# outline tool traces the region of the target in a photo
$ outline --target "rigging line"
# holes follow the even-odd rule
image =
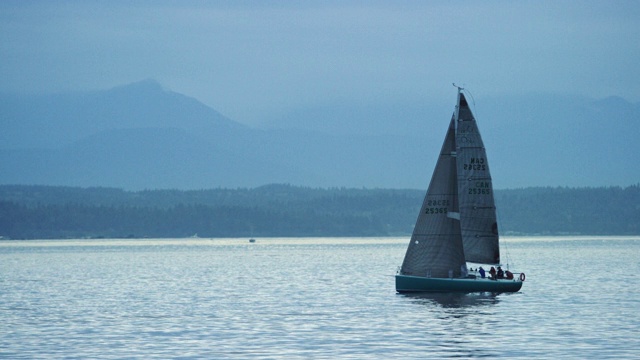
[[[467,93],[468,93],[470,97],[471,95],[473,106],[474,104],[474,111],[475,109],[475,100],[472,94],[468,89],[464,88],[462,90]]]
[[[472,94],[468,89],[464,88],[462,88],[462,92],[463,91],[469,95],[471,97],[473,106],[473,112],[472,110],[473,115],[474,115],[472,120],[476,120],[477,118],[477,111],[476,106],[475,99]]]
[[[473,105],[474,107],[474,112],[475,110],[475,100],[472,94],[465,86],[465,84],[461,85],[463,86],[459,86],[455,83],[452,83],[453,86],[457,88],[458,88],[459,91],[464,91],[464,92],[469,94],[470,97],[471,95]]]
[[[500,241],[500,236],[499,238],[499,242],[500,242],[504,245],[504,249],[506,260],[507,270],[509,270],[509,264],[511,263],[511,259],[508,244],[508,242],[504,240],[504,237],[502,237],[502,241]],[[496,220],[498,224],[498,229],[502,228],[501,227],[500,222],[501,224],[500,208],[497,203],[498,201],[497,197],[494,197],[494,203],[496,210]]]

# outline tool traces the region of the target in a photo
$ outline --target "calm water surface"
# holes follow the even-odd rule
[[[640,238],[602,237],[504,238],[503,239],[503,260],[508,254],[512,270],[527,272],[527,279],[520,293],[404,296],[395,293],[393,275],[403,258],[408,238],[365,238],[259,239],[252,245],[245,239],[0,241],[0,358],[141,358],[215,358],[320,359],[493,357],[501,358],[638,358],[640,351]]]

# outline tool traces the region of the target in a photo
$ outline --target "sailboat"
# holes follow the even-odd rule
[[[414,292],[516,292],[520,290],[525,279],[524,273],[512,273],[507,270],[507,276],[498,276],[501,269],[498,227],[491,175],[483,142],[474,117],[461,87],[458,87],[457,103],[444,140],[430,183],[419,214],[402,264],[395,277],[396,291],[401,293]],[[480,271],[470,272],[466,262],[478,264]],[[482,265],[499,269],[495,275],[483,269]]]

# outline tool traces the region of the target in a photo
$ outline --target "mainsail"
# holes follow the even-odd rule
[[[496,264],[500,262],[498,230],[497,224],[492,182],[485,149],[476,121],[462,92],[459,92],[458,106],[457,111],[456,142],[459,201],[461,229],[466,261],[489,264]]]
[[[400,271],[401,275],[408,275],[439,278],[458,277],[466,270],[466,261],[489,264],[500,263],[498,233],[492,183],[485,150],[475,119],[463,94],[459,90],[457,106],[451,121],[426,195],[424,200]]]

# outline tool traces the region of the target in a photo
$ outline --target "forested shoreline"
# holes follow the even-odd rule
[[[4,239],[113,238],[161,238],[188,237],[196,234],[201,237],[334,236],[410,236],[425,190],[329,188],[311,188],[286,185],[267,185],[255,188],[194,190],[190,191],[164,190],[127,191],[110,188],[84,188],[45,186],[2,185],[0,189],[0,236]],[[627,187],[570,188],[547,187],[501,190],[495,191],[501,233],[508,235],[640,235],[640,184]]]

